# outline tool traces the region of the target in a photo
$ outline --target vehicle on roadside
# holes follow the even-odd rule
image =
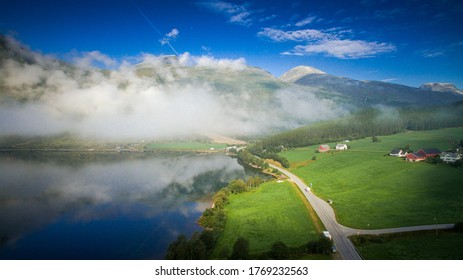
[[[328,232],[330,231],[323,231],[322,233],[324,237],[329,238],[327,239],[332,240],[332,237],[330,233]]]

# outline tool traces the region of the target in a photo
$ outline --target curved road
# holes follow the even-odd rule
[[[454,224],[443,224],[419,226],[396,228],[373,230],[364,230],[349,228],[342,225],[337,222],[334,211],[328,203],[314,195],[311,191],[306,191],[307,185],[294,174],[280,167],[270,164],[271,167],[277,169],[287,176],[292,181],[299,187],[317,214],[327,230],[330,232],[333,241],[342,259],[347,260],[361,260],[361,257],[348,237],[357,234],[367,235],[369,234],[373,235],[423,230],[446,229],[453,228]]]

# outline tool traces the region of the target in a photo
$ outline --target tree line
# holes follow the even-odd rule
[[[265,138],[249,149],[250,152],[257,155],[269,155],[277,153],[286,148],[293,148],[346,140],[353,140],[376,136],[396,134],[408,130],[429,130],[442,128],[463,126],[463,101],[445,106],[421,107],[417,107],[393,109],[383,109],[373,108],[363,109],[339,119],[321,122]]]

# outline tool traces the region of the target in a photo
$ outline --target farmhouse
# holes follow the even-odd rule
[[[406,161],[412,162],[416,162],[423,161],[427,158],[426,157],[424,154],[420,153],[410,153],[406,155]]]
[[[406,156],[406,160],[410,162],[415,162],[422,161],[428,158],[435,158],[440,156],[441,154],[440,150],[436,148],[424,148],[415,153],[409,154]]]
[[[321,153],[330,151],[330,149],[329,145],[323,144],[325,145],[321,145],[318,147],[318,151]]]
[[[435,148],[422,148],[424,149],[420,149],[417,153],[421,153],[422,154],[427,158],[431,157],[433,158],[437,157],[441,155],[441,151],[439,149]]]
[[[443,152],[440,157],[441,158],[443,162],[449,163],[453,163],[461,159],[461,155],[460,155],[457,153],[447,153]]]
[[[336,146],[336,150],[347,150],[348,148],[347,144],[337,144]]]
[[[389,155],[391,156],[400,157],[406,157],[407,154],[409,154],[402,149],[397,148],[392,150],[391,151]]]

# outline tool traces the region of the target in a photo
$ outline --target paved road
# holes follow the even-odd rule
[[[300,188],[326,228],[331,234],[334,244],[343,260],[361,260],[361,257],[352,243],[348,238],[349,236],[357,234],[368,235],[373,235],[391,233],[405,232],[423,230],[446,229],[453,228],[454,224],[443,224],[395,228],[375,230],[367,230],[355,229],[343,226],[337,222],[335,214],[332,208],[328,203],[314,195],[311,191],[306,191],[307,185],[295,175],[288,171],[274,165],[269,165],[272,167],[277,169],[287,176],[291,180]]]

